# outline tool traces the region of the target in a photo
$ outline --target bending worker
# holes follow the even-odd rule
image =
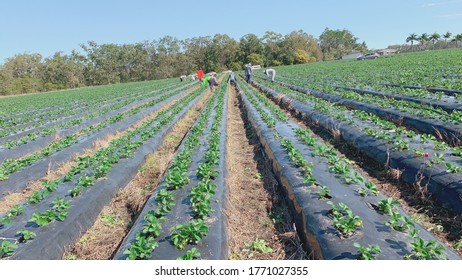
[[[264,71],[264,75],[265,73],[269,78],[271,75],[271,80],[274,82],[275,77],[276,73],[277,72],[273,69],[267,69]]]

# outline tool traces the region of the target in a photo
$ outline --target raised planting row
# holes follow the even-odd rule
[[[92,99],[101,102],[122,99],[127,96],[141,92],[148,92],[158,87],[162,87],[175,84],[174,79],[164,80],[110,85],[89,87],[61,91],[27,95],[12,96],[5,98],[1,101],[1,120],[12,120],[26,116],[43,113],[50,110],[62,108],[72,104],[77,108],[93,105]]]
[[[173,87],[170,85],[165,87],[161,87],[154,91],[141,93],[124,97],[120,101],[108,103],[95,103],[92,108],[85,108],[82,113],[75,115],[68,114],[70,116],[54,121],[44,120],[40,122],[33,122],[31,125],[31,129],[8,136],[0,138],[0,145],[7,149],[18,147],[47,136],[52,136],[58,132],[61,137],[67,136],[70,130],[89,125],[92,123],[97,121],[105,116],[109,117],[128,109],[137,106],[142,102],[146,102],[160,94]]]
[[[318,259],[460,259],[457,255],[438,241],[428,232],[416,223],[401,209],[396,201],[380,194],[375,185],[367,180],[352,168],[350,160],[339,156],[333,147],[325,144],[313,135],[311,131],[303,128],[294,121],[281,117],[281,109],[265,101],[265,97],[245,83],[239,81],[240,101],[247,116],[261,143],[279,182],[283,187],[295,218],[297,231],[307,251]]]
[[[462,213],[462,189],[461,185],[462,177],[461,153],[459,147],[449,148],[446,143],[437,141],[433,136],[425,134],[418,135],[413,132],[385,121],[359,110],[350,112],[345,107],[327,102],[325,100],[308,95],[294,93],[289,91],[283,91],[284,94],[264,86],[254,83],[267,95],[281,106],[291,111],[295,116],[308,123],[320,127],[326,131],[338,135],[352,147],[359,151],[364,155],[384,166],[401,170],[403,181],[412,184],[419,182],[422,193],[430,192],[434,198],[440,202],[443,206],[456,213]],[[278,88],[273,83],[271,87]],[[292,99],[285,95],[289,93]]]
[[[225,230],[225,221],[222,212],[224,205],[226,170],[225,146],[226,134],[226,101],[228,97],[226,83],[222,83],[218,88],[198,119],[195,124],[182,142],[177,155],[165,174],[162,182],[151,195],[137,220],[115,255],[115,259],[225,259],[227,255],[227,246]]]
[[[365,111],[379,116],[384,119],[393,121],[398,124],[403,124],[413,129],[423,133],[432,134],[439,138],[444,140],[453,146],[458,146],[462,144],[462,112],[458,111],[453,111],[450,113],[440,109],[435,109],[429,105],[425,105],[407,101],[379,98],[371,96],[362,95],[355,92],[341,89],[336,90],[335,87],[323,86],[320,88],[306,88],[301,86],[280,82],[279,83],[289,88],[325,99],[331,102],[339,103],[354,109]]]
[[[425,52],[405,53],[372,60],[356,61],[357,60],[349,61],[344,60],[319,63],[311,63],[302,65],[277,67],[278,74],[290,76],[310,77],[318,80],[353,81],[366,81],[375,84],[397,85],[413,89],[434,89],[440,92],[446,90],[445,94],[451,94],[450,90],[457,90],[459,95],[462,90],[461,49],[454,49],[438,50]]]
[[[161,87],[165,88],[174,84],[163,81],[153,83],[148,87],[144,86],[142,87],[138,84],[133,84],[129,86],[119,87],[121,89],[113,90],[108,86],[103,87],[97,91],[93,88],[90,90],[82,89],[71,91],[73,94],[66,94],[63,92],[59,97],[52,93],[40,94],[41,99],[43,94],[48,100],[46,109],[41,112],[30,111],[21,115],[18,117],[10,116],[8,121],[3,121],[1,126],[0,135],[3,140],[3,136],[23,135],[27,132],[31,132],[34,128],[46,126],[53,123],[59,123],[68,120],[74,116],[83,114],[97,108],[106,106],[116,102],[122,102],[127,98],[139,96],[140,99],[143,94],[149,93],[153,89]],[[12,97],[0,101],[0,110],[8,111],[7,105],[11,99],[15,99],[17,97]],[[56,100],[63,100],[63,96],[67,102],[63,104],[55,104]],[[31,96],[29,102],[37,101],[39,97]],[[79,98],[86,98],[79,103]],[[94,95],[99,91],[100,95]],[[11,104],[9,106],[16,106]]]
[[[56,140],[55,138],[67,139],[71,138],[77,141],[81,141],[88,138],[88,137],[106,127],[122,121],[127,118],[145,110],[148,110],[155,105],[185,90],[185,87],[180,87],[169,90],[165,90],[159,93],[154,96],[119,109],[107,110],[105,109],[98,113],[99,117],[95,118],[91,118],[84,121],[79,121],[77,127],[60,130],[59,136],[57,135],[47,137],[29,142],[25,141],[24,144],[30,144],[14,149],[4,150],[0,156],[1,168],[5,167],[4,161],[20,160],[21,158],[33,155],[41,149],[45,149],[61,141],[60,139]],[[7,174],[12,169],[8,169],[1,169]]]
[[[186,94],[189,90],[174,90],[148,102],[125,112],[117,115],[99,123],[94,126],[89,126],[74,134],[69,135],[64,138],[51,143],[47,146],[24,157],[17,159],[10,159],[3,161],[0,167],[0,175],[4,181],[0,182],[0,191],[3,196],[9,192],[17,192],[23,190],[29,180],[36,180],[45,175],[46,170],[51,167],[60,163],[70,160],[75,153],[81,152],[85,149],[91,148],[95,140],[102,139],[107,135],[116,131],[123,131],[130,127],[130,126],[154,112],[164,105],[167,104],[173,100]]]
[[[314,84],[324,86],[331,86],[337,89],[343,89],[353,91],[362,94],[367,94],[383,98],[410,101],[416,103],[430,105],[435,108],[439,108],[449,113],[455,110],[462,111],[462,103],[460,99],[462,95],[459,95],[455,97],[451,96],[447,96],[442,93],[436,94],[428,93],[428,91],[421,89],[417,89],[399,88],[390,90],[390,88],[382,85],[374,85],[372,86],[368,83],[358,83],[333,81],[333,82],[324,80],[318,81],[314,81],[309,78],[296,78],[288,76],[279,76],[279,80],[304,82],[305,85]]]
[[[154,117],[147,118],[134,128],[123,131],[122,135],[110,141],[108,146],[100,149],[92,156],[81,157],[77,159],[78,164],[63,176],[54,180],[42,181],[43,189],[36,192],[25,201],[11,208],[6,214],[1,217],[2,225],[0,229],[0,236],[17,248],[7,256],[13,259],[60,259],[65,249],[76,241],[82,233],[92,226],[96,218],[104,206],[109,203],[119,189],[123,188],[134,176],[139,168],[144,163],[145,156],[155,151],[164,137],[179,119],[183,117],[187,112],[201,97],[202,90],[197,90],[178,100],[171,106],[158,112]],[[27,241],[23,235],[24,230],[32,239]]]

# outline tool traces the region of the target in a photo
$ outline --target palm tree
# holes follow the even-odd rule
[[[425,43],[428,41],[429,37],[427,33],[423,33],[418,39],[418,40],[420,43],[422,47],[421,46],[422,50],[425,46]]]
[[[447,31],[444,35],[443,33],[443,37],[445,40],[445,44],[447,49],[448,44],[447,40],[451,38],[452,34],[452,33],[448,31],[448,33]]]
[[[430,35],[429,39],[432,41],[433,45],[433,50],[435,46],[435,43],[442,37],[436,32],[435,32],[431,35]]]
[[[411,49],[413,52],[413,45],[414,41],[418,41],[418,37],[416,33],[411,33],[406,39],[406,43],[411,42]]]
[[[459,42],[462,42],[462,33],[460,34],[455,35],[454,39],[452,40],[456,42],[456,47],[460,46],[459,45],[458,41]]]

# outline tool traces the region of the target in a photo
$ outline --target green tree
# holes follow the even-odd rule
[[[418,37],[416,33],[411,33],[406,39],[406,43],[411,42],[411,49],[413,52],[413,47],[414,41],[418,41]]]
[[[436,42],[442,37],[436,32],[435,32],[429,36],[430,41],[431,40],[433,45],[432,46],[433,50],[434,49]]]
[[[29,54],[25,53],[23,54],[18,54],[11,58],[6,59],[6,63],[2,66],[1,70],[0,81],[2,82],[0,86],[0,93],[4,95],[13,94],[21,94],[31,92],[38,92],[43,90],[42,81],[44,66],[42,62],[42,56],[39,54]]]
[[[261,55],[256,53],[252,53],[247,57],[247,61],[248,61],[253,65],[261,65],[263,64],[263,60]]]
[[[456,43],[456,47],[459,47],[459,43],[462,42],[462,33],[460,34],[455,35],[454,39],[452,40]]]
[[[306,51],[304,50],[299,49],[295,52],[294,63],[297,64],[301,64],[310,62],[314,62],[315,60],[315,58],[310,57]]]
[[[425,47],[427,41],[428,43],[429,37],[430,36],[426,33],[424,33],[418,37],[418,41],[420,42],[421,48],[422,49],[426,48]]]
[[[324,55],[324,60],[339,59],[344,55],[352,52],[357,51],[360,49],[367,48],[364,42],[362,45],[358,43],[358,38],[353,35],[350,31],[345,29],[341,30],[333,30],[326,28],[319,38],[319,45]]]
[[[316,40],[310,35],[301,30],[298,31],[294,31],[286,35],[283,40],[281,44],[281,54],[282,62],[287,65],[297,63],[295,60],[297,50],[300,54],[300,51],[304,51],[308,55],[307,61],[316,61],[321,60],[322,56],[320,49],[318,48]]]
[[[443,37],[445,41],[445,45],[447,48],[448,44],[448,40],[451,38],[452,34],[452,33],[448,31],[448,33],[447,31],[444,35],[443,33]]]
[[[206,58],[206,53],[208,49],[212,43],[212,39],[209,35],[205,37],[196,37],[189,39],[184,40],[182,45],[184,50],[185,55],[190,59],[192,64],[192,68],[197,70],[197,69],[201,68],[205,71],[208,71],[205,67],[207,63]]]
[[[239,56],[241,61],[245,63],[252,62],[250,61],[246,61],[251,54],[257,54],[261,56],[263,52],[263,47],[262,43],[258,37],[256,35],[252,34],[248,34],[241,37],[239,44],[239,51],[240,55]]]
[[[264,36],[263,35],[262,41],[264,45],[263,50],[263,54],[264,65],[267,66],[277,66],[281,64],[281,47],[283,39],[283,38],[282,34],[277,33],[269,31],[267,31]]]

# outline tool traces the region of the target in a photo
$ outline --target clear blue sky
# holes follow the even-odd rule
[[[166,35],[170,35],[180,39],[219,34],[227,34],[237,40],[250,32],[261,38],[267,30],[283,34],[301,29],[317,38],[327,26],[332,29],[349,29],[361,42],[365,41],[369,48],[383,48],[391,44],[404,43],[407,36],[413,32],[420,34],[437,32],[441,34],[448,31],[454,34],[462,33],[462,0],[386,0],[382,1],[362,0],[351,1],[331,0],[297,0],[293,1],[269,0],[263,1],[249,0],[213,1],[207,0],[189,1],[107,0],[3,0],[1,4],[0,28],[0,64],[4,63],[5,59],[19,53],[39,53],[46,57],[50,56],[56,51],[70,53],[72,49],[80,50],[79,44],[92,40],[99,44],[108,43],[120,44],[154,40]]]

